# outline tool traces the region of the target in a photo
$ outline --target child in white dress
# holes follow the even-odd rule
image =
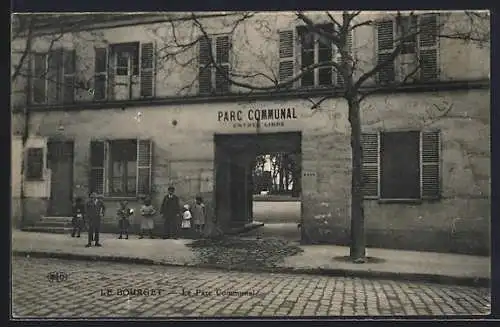
[[[189,236],[189,232],[191,228],[191,222],[192,216],[189,205],[187,204],[186,203],[183,207],[183,214],[182,218],[181,227],[182,233],[184,238],[187,238]]]
[[[153,237],[154,219],[154,217],[156,214],[156,209],[152,206],[150,198],[146,198],[143,205],[140,210],[142,215],[141,228],[140,239],[144,238],[143,237],[146,232],[152,240]]]

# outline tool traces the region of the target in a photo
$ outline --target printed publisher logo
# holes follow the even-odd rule
[[[68,280],[68,274],[64,272],[60,271],[59,272],[55,271],[53,272],[49,272],[47,275],[47,279],[51,282],[63,282]]]

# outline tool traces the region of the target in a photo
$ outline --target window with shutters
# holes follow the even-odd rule
[[[230,47],[231,47],[229,35],[218,35],[220,36],[202,37],[199,42],[199,69],[198,80],[199,92],[201,95],[220,94],[227,94],[230,90],[230,82],[228,76],[230,69]]]
[[[27,150],[26,175],[25,173],[26,180],[43,180],[44,156],[44,152],[43,148],[28,148]]]
[[[334,57],[334,49],[332,41],[305,27],[298,27],[298,33],[300,40],[300,63],[301,71],[306,73],[300,79],[300,87],[331,86],[334,81],[333,76],[334,69],[330,66],[312,69],[307,69],[312,65],[320,63],[328,63],[332,61]],[[333,24],[328,24],[324,25],[318,25],[318,27],[329,33],[333,33]]]
[[[438,199],[440,195],[440,133],[436,131],[385,131],[372,133],[363,133],[362,137],[363,159],[363,190],[365,198],[370,199],[393,200],[409,200]]]
[[[75,96],[75,82],[76,58],[75,51],[59,48],[51,50],[47,53],[35,53],[33,57],[33,83],[32,100],[34,104],[48,104],[73,103]]]
[[[385,64],[378,74],[378,83],[383,84],[389,84],[395,82],[428,82],[437,80],[439,77],[438,54],[438,28],[439,16],[436,14],[423,14],[398,17],[394,19],[388,19],[377,22],[377,64]],[[401,46],[401,51],[395,60],[390,60],[391,55],[399,43]]]
[[[150,97],[154,96],[155,86],[155,49],[153,43],[128,42],[128,43],[111,44],[108,48],[95,48],[95,57],[94,96],[94,100],[100,101],[108,99],[115,100],[124,100],[137,98]]]
[[[90,190],[104,196],[131,197],[142,196],[150,193],[151,187],[152,142],[148,140],[127,139],[125,140],[91,141],[91,157]]]
[[[333,45],[332,41],[316,32],[311,30],[304,26],[300,26],[295,30],[285,30],[279,31],[279,81],[284,82],[292,78],[295,73],[303,73],[299,83],[301,87],[316,87],[337,85],[342,87],[343,83],[343,77],[328,63],[335,62],[340,63],[340,51]],[[334,29],[333,24],[321,24],[317,26],[326,32],[333,33]],[[352,51],[352,32],[346,38],[346,45],[348,53]],[[320,64],[321,63],[326,63],[325,67],[320,67],[312,69],[308,68],[312,65]],[[298,69],[296,69],[296,61],[298,64]],[[291,83],[288,87],[292,87]]]

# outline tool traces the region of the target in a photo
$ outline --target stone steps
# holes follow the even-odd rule
[[[21,229],[24,231],[52,233],[62,234],[65,233],[71,233],[72,227],[71,221],[73,217],[55,217],[45,216],[34,224],[34,226],[28,226]]]
[[[47,233],[62,234],[70,234],[72,230],[72,228],[68,227],[49,227],[32,226],[28,227],[25,227],[21,229],[22,231],[33,232]]]

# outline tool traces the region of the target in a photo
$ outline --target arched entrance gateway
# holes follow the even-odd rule
[[[253,173],[257,156],[272,153],[284,153],[292,155],[295,163],[293,171],[294,187],[294,197],[300,198],[301,172],[301,132],[282,132],[278,133],[236,134],[218,134],[214,135],[215,149],[215,212],[219,226],[223,229],[237,228],[253,221],[253,194],[255,193]]]

